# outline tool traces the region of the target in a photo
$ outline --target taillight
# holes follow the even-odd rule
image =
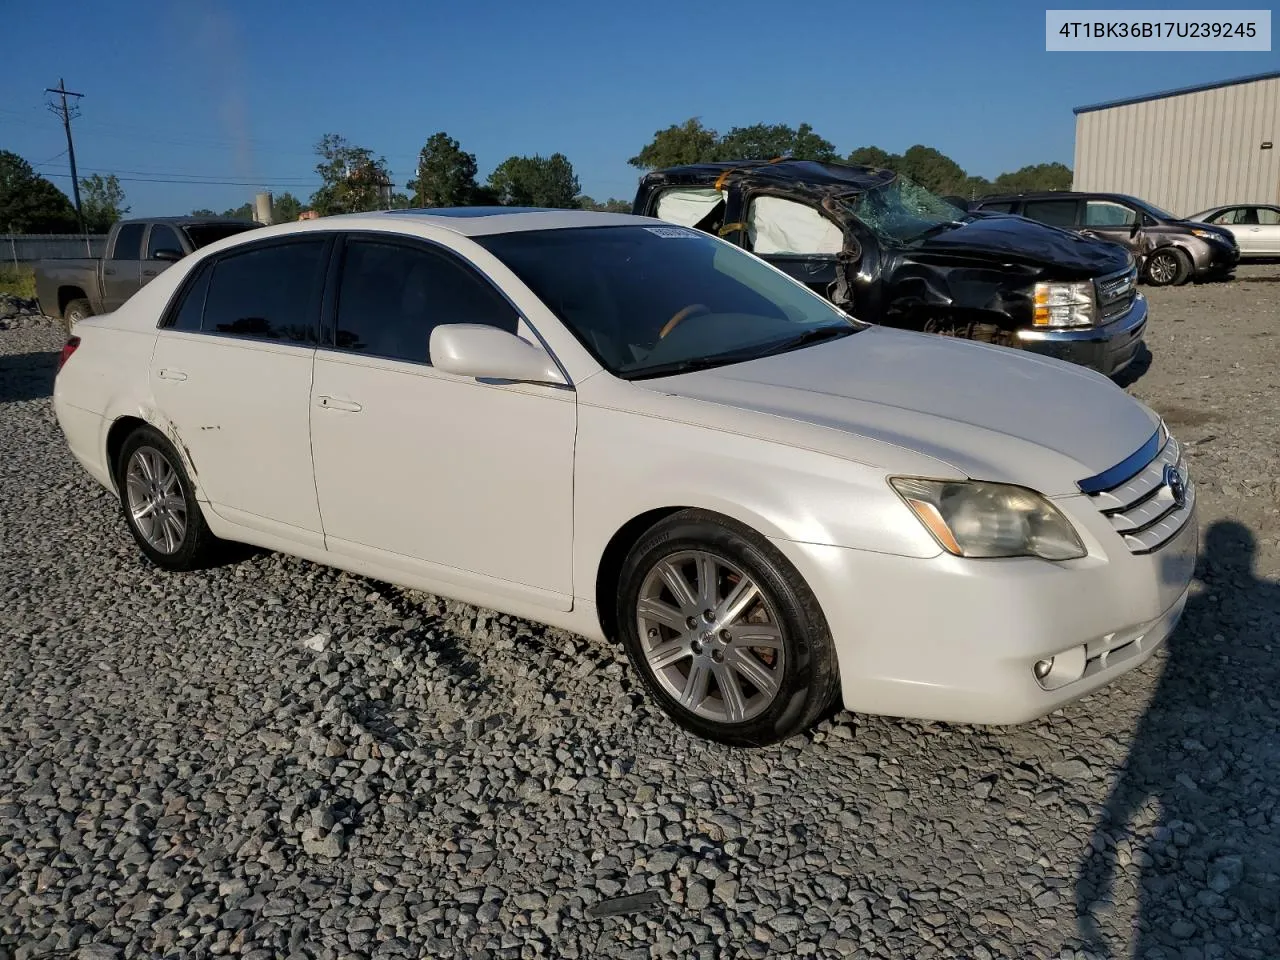
[[[67,361],[77,348],[81,342],[79,336],[71,336],[62,347],[55,374],[59,373]]]

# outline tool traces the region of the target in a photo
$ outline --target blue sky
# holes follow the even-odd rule
[[[1073,160],[1074,106],[1280,68],[1277,53],[1045,53],[1043,4],[1024,2],[768,3],[751,0],[689,8],[584,0],[344,3],[222,0],[73,3],[15,3],[6,16],[5,50],[18,53],[18,67],[0,73],[0,147],[22,154],[46,175],[67,174],[62,127],[46,110],[44,89],[64,77],[68,88],[85,93],[74,129],[80,172],[117,172],[135,215],[176,214],[201,206],[222,210],[250,199],[257,183],[306,198],[315,186],[313,145],[324,132],[337,132],[387,158],[399,186],[410,178],[423,140],[445,129],[478,158],[481,178],[508,155],[563,152],[572,160],[586,194],[631,199],[638,173],[625,163],[658,129],[695,115],[717,130],[758,122],[809,123],[843,152],[871,143],[895,152],[919,142],[940,148],[971,172],[990,177],[1028,163]],[[194,178],[244,181],[244,185],[138,182]],[[1211,7],[1165,1],[1152,9]],[[1053,8],[1104,6],[1055,2]],[[70,193],[68,176],[53,179]]]

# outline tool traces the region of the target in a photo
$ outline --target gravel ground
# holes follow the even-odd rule
[[[1137,957],[1176,960],[1280,957],[1280,586],[1277,373],[1280,366],[1280,266],[1243,267],[1236,282],[1152,290],[1151,365],[1129,388],[1164,414],[1189,449],[1201,496],[1204,554],[1184,623],[1159,657],[1106,690],[1039,722],[1010,730],[954,727],[840,714],[808,735],[762,751],[735,751],[687,738],[646,703],[618,653],[570,635],[272,554],[253,554],[208,573],[166,576],[145,566],[110,501],[68,456],[47,397],[60,334],[52,321],[18,318],[0,336],[0,957],[478,957]],[[595,917],[601,901],[646,892],[633,913]]]

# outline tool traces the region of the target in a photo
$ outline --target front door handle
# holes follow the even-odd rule
[[[163,368],[158,371],[158,378],[177,381],[185,381],[188,375],[184,372],[167,368]]]
[[[338,410],[350,412],[358,412],[362,410],[362,405],[356,402],[327,396],[320,396],[318,399],[318,406],[327,409]]]
[[[157,275],[158,271],[154,270],[142,270],[142,276],[153,277]]]

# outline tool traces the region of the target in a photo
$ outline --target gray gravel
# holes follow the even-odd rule
[[[1135,957],[1172,960],[1280,957],[1280,560],[1279,267],[1244,267],[1237,282],[1152,291],[1151,364],[1130,389],[1164,413],[1190,448],[1201,496],[1206,552],[1184,625],[1161,656],[1111,688],[1039,722],[1005,731],[838,715],[811,734],[763,751],[734,751],[685,737],[649,706],[616,652],[563,633],[276,555],[255,553],[208,573],[166,576],[144,566],[112,503],[69,458],[50,409],[49,379],[61,337],[53,321],[15,317],[0,337],[0,957],[316,957]]]

